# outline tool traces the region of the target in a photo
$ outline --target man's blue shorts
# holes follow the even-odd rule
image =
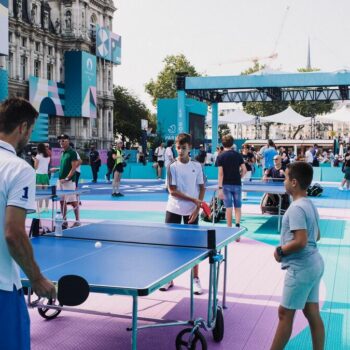
[[[15,287],[12,292],[0,290],[0,330],[1,348],[8,350],[30,350],[30,320],[22,289],[18,291]]]
[[[289,267],[287,270],[285,278],[281,305],[285,308],[295,310],[300,309],[304,309],[306,303],[319,303],[319,291],[320,283],[324,270],[324,263],[321,255],[319,259],[315,259],[312,265],[303,269],[297,269]]]
[[[225,184],[223,186],[224,204],[226,208],[230,208],[234,205],[235,208],[241,208],[242,204],[242,186],[238,185],[229,185]]]

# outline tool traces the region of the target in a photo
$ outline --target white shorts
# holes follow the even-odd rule
[[[56,189],[59,190],[63,190],[74,191],[76,190],[76,186],[75,182],[71,181],[65,182],[66,183],[61,183],[59,179],[56,184]],[[67,202],[65,203],[77,202],[77,195],[75,194],[71,194],[73,195],[66,194],[68,195],[60,196],[60,200],[63,201]]]

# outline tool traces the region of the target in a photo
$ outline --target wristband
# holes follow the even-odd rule
[[[67,178],[66,176],[65,181],[70,181],[71,180],[68,176]]]
[[[279,247],[276,247],[276,252],[279,257],[283,257],[284,255],[284,253],[281,246],[277,246]]]
[[[218,189],[223,189],[223,187],[218,187]]]

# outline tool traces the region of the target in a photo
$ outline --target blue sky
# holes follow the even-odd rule
[[[311,43],[311,65],[325,71],[333,71],[346,68],[350,70],[350,46],[347,39],[350,33],[350,0],[245,0],[241,1],[229,0],[114,0],[117,10],[114,18],[113,31],[122,35],[122,65],[114,69],[114,82],[133,91],[150,107],[150,99],[144,91],[144,84],[156,76],[163,66],[162,60],[169,54],[184,53],[199,72],[209,75],[235,75],[252,65],[252,57],[267,57],[275,52],[279,55],[273,60],[262,59],[260,63],[269,64],[272,68],[284,71],[293,71],[306,65],[308,36]]]

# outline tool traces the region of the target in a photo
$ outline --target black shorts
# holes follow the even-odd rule
[[[124,168],[122,163],[118,163],[115,167],[113,173],[116,171],[119,173],[123,173],[123,168]]]
[[[188,224],[189,218],[191,216],[184,216],[167,211],[166,212],[165,223],[180,224],[181,224],[183,217],[184,224]],[[192,223],[190,224],[198,225],[199,217],[199,215],[198,215],[195,221]]]
[[[159,167],[162,168],[164,167],[164,161],[157,161]]]

